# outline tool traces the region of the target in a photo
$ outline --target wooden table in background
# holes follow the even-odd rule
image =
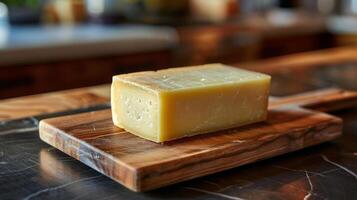
[[[357,199],[357,108],[332,113],[344,119],[343,136],[332,142],[320,145],[293,153],[237,168],[145,193],[135,193],[130,191],[122,186],[40,141],[37,130],[22,132],[13,127],[9,133],[9,126],[14,126],[15,121],[11,119],[90,106],[102,103],[109,99],[109,84],[94,88],[86,88],[37,96],[4,100],[0,101],[0,129],[0,199],[54,199],[69,199],[73,198],[86,199],[165,199],[169,198],[194,199]],[[329,87],[338,86],[344,88],[357,90],[357,48],[339,48],[287,56],[251,63],[239,63],[238,66],[265,72],[273,75],[272,95],[282,96]],[[34,127],[37,126],[36,117],[32,117]],[[67,99],[74,103],[69,105],[64,103]],[[80,93],[84,94],[82,99],[76,96]],[[44,103],[29,104],[36,101]]]
[[[211,24],[196,26],[181,26],[177,27],[180,43],[175,55],[176,58],[173,63],[177,65],[188,65],[218,62],[232,63],[249,61],[283,55],[332,47],[334,45],[333,40],[333,34],[329,33],[325,24],[325,18],[315,15],[308,15],[305,13],[296,13],[292,12],[291,15],[293,19],[289,19],[289,22],[282,24],[269,18],[269,12],[265,15],[253,14],[225,24]]]

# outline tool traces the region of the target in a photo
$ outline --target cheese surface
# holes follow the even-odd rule
[[[207,65],[167,69],[163,70],[141,72],[114,76],[111,90],[112,116],[114,124],[134,134],[155,142],[162,142],[188,136],[211,132],[235,127],[265,120],[267,116],[267,107],[269,92],[270,80],[270,76],[263,74],[240,69],[220,64],[209,64]]]

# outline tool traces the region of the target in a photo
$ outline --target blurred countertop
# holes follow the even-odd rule
[[[108,26],[100,25],[60,26],[9,26],[0,24],[0,66],[4,66],[22,64],[26,64],[35,62],[52,61],[67,59],[72,59],[97,56],[122,55],[137,53],[166,50],[178,44],[178,38],[175,29],[167,27],[129,24],[123,25],[114,25]]]

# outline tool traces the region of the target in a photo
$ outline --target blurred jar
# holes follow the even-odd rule
[[[129,1],[127,0],[86,0],[85,2],[85,6],[90,19],[90,20],[98,22],[111,23],[116,23],[122,21],[124,17],[123,13],[126,5],[126,1]]]
[[[85,21],[86,19],[86,13],[83,0],[52,0],[47,2],[45,9],[45,16],[47,22],[54,23],[73,24]]]
[[[6,45],[8,37],[8,31],[9,33],[8,26],[8,11],[7,7],[4,3],[0,2],[0,47],[2,47]]]
[[[191,0],[190,3],[191,13],[194,18],[200,21],[211,22],[222,22],[227,20],[231,17],[235,16],[238,12],[239,8],[239,3],[235,0],[218,0],[220,1],[214,0]]]
[[[8,24],[8,9],[6,5],[4,3],[0,2],[0,26],[3,26]]]

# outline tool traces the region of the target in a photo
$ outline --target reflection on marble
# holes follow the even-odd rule
[[[36,131],[37,129],[38,124],[38,120],[37,119],[33,117],[28,117],[30,118],[26,118],[9,121],[0,121],[0,135],[4,135],[16,132],[17,133],[25,132]]]
[[[325,155],[321,155],[321,156],[323,159],[324,160],[329,163],[331,163],[331,164],[336,166],[337,167],[338,167],[343,170],[350,174],[352,176],[357,179],[357,177],[356,173],[355,173],[352,171],[341,165],[329,160]]]

